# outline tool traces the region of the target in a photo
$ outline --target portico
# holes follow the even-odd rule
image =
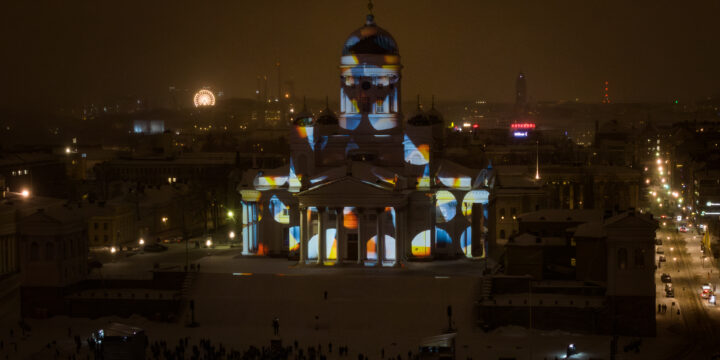
[[[349,175],[342,178],[310,188],[297,194],[300,229],[300,264],[339,265],[350,262],[370,266],[383,266],[398,265],[406,258],[408,247],[402,228],[405,224],[407,196],[401,192],[385,186],[369,183]]]

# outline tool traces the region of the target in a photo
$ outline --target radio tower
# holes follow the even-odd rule
[[[608,104],[610,103],[609,92],[609,83],[610,82],[606,81],[604,83],[604,94],[602,102],[604,104]]]

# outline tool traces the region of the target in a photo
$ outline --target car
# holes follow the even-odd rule
[[[708,283],[704,284],[703,283],[701,295],[703,299],[708,299],[712,294],[713,296],[712,284]]]
[[[664,255],[660,255],[662,256],[659,256],[659,261],[662,262],[666,262],[666,257]]]
[[[681,226],[678,228],[679,232],[686,233],[688,231],[687,228],[688,227],[682,226]]]
[[[143,250],[147,252],[160,252],[168,250],[167,246],[157,243],[153,243],[155,244],[148,244],[143,247]]]
[[[656,253],[659,254],[664,254],[664,250],[662,246],[658,246],[656,250]]]
[[[665,283],[665,285],[664,289],[666,292],[669,291],[673,290],[673,286],[672,283]]]
[[[666,292],[666,297],[670,298],[674,298],[674,291],[675,290],[671,289],[667,291]]]
[[[661,281],[664,283],[671,283],[671,275],[670,275],[667,273],[663,273],[661,276]]]
[[[655,239],[655,244],[659,246],[659,245],[663,245],[662,239],[658,238]]]

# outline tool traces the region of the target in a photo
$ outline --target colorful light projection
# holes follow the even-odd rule
[[[290,253],[291,252],[296,252],[300,250],[300,227],[298,226],[294,226],[289,228],[289,239],[288,244]]]
[[[487,204],[489,200],[489,192],[485,190],[473,190],[466,193],[462,200],[461,209],[464,216],[469,220],[471,220],[472,212],[472,208],[473,204]],[[485,217],[487,217],[485,213]]]
[[[261,171],[255,178],[253,182],[254,187],[258,190],[267,190],[276,188],[282,186],[286,184],[288,180],[288,176],[263,176]]]
[[[429,164],[426,164],[423,173],[423,175],[417,179],[417,186],[415,186],[419,189],[428,189],[430,186],[430,175]]]
[[[299,137],[303,139],[307,139],[309,145],[312,150],[314,150],[315,141],[314,136],[314,127],[310,126],[296,126],[295,128],[297,132]]]
[[[411,242],[411,251],[413,256],[418,257],[427,257],[431,255],[431,237],[430,230],[424,230],[416,235]],[[452,239],[447,231],[436,226],[435,231],[436,246],[441,247],[451,246],[452,242]]]
[[[451,188],[460,189],[467,189],[471,187],[472,179],[466,176],[461,176],[459,177],[438,177],[438,179],[441,183],[447,187]]]
[[[460,245],[466,257],[471,258],[472,256],[472,227],[470,226],[469,225],[461,235],[460,240]]]
[[[443,223],[447,222],[451,220],[455,217],[457,208],[457,200],[451,192],[445,190],[441,190],[436,193],[436,223]]]
[[[336,228],[327,228],[326,231],[325,246],[326,244],[325,254],[326,260],[332,260],[337,259],[337,249]],[[318,243],[319,241],[318,234],[314,234],[310,239],[308,243],[308,260],[317,260],[319,247]]]
[[[452,239],[447,231],[441,228],[437,227],[436,228],[436,246],[441,247],[447,247],[451,245],[452,243]]]
[[[347,229],[358,229],[358,215],[357,211],[355,207],[343,207],[343,226]]]
[[[273,195],[269,201],[269,209],[275,221],[282,224],[289,224],[290,217],[289,214],[289,206],[285,205],[277,196],[278,195]]]
[[[394,176],[390,176],[382,174],[378,170],[378,168],[372,168],[371,172],[380,180],[391,185],[395,185],[396,181],[397,174],[394,174]]]
[[[393,261],[396,259],[395,244],[396,239],[389,235],[384,235],[385,241],[384,243],[385,247],[385,258],[382,260],[388,260]],[[377,261],[377,252],[376,245],[377,237],[375,234],[367,243],[367,259],[370,260]]]
[[[421,144],[416,146],[412,140],[405,134],[403,143],[404,149],[404,154],[405,162],[414,165],[424,165],[429,163],[430,151],[430,146],[427,144]]]
[[[429,230],[426,230],[419,233],[415,236],[411,242],[411,251],[413,256],[418,257],[427,257],[431,255],[431,235]]]
[[[353,108],[353,111],[357,114],[344,114],[340,117],[339,122],[340,127],[349,130],[355,130],[359,125],[362,119],[362,115],[356,113],[358,112],[356,100],[351,102],[349,102],[348,106]]]
[[[397,127],[397,120],[395,116],[388,114],[384,114],[380,115],[370,114],[369,116],[369,120],[371,124],[374,129],[379,131],[391,129]]]
[[[295,170],[294,163],[291,156],[290,160],[288,180],[289,186],[288,192],[298,192],[300,189],[302,184],[301,183],[301,177],[297,177]]]

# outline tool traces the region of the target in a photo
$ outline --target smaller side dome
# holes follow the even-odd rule
[[[339,121],[337,116],[329,107],[328,100],[326,96],[326,107],[321,113],[316,120],[316,123],[320,125],[338,125]]]
[[[312,113],[307,110],[306,101],[303,97],[303,109],[294,117],[292,121],[294,126],[306,127],[313,126],[315,122],[315,119]]]
[[[434,95],[432,98],[431,108],[427,113],[427,117],[428,117],[431,124],[443,124],[444,122],[444,118],[441,112],[438,111],[434,106]]]
[[[408,124],[415,126],[426,126],[431,125],[431,120],[426,112],[422,110],[422,106],[420,101],[420,97],[418,94],[417,101],[417,109],[415,114],[408,119]]]

